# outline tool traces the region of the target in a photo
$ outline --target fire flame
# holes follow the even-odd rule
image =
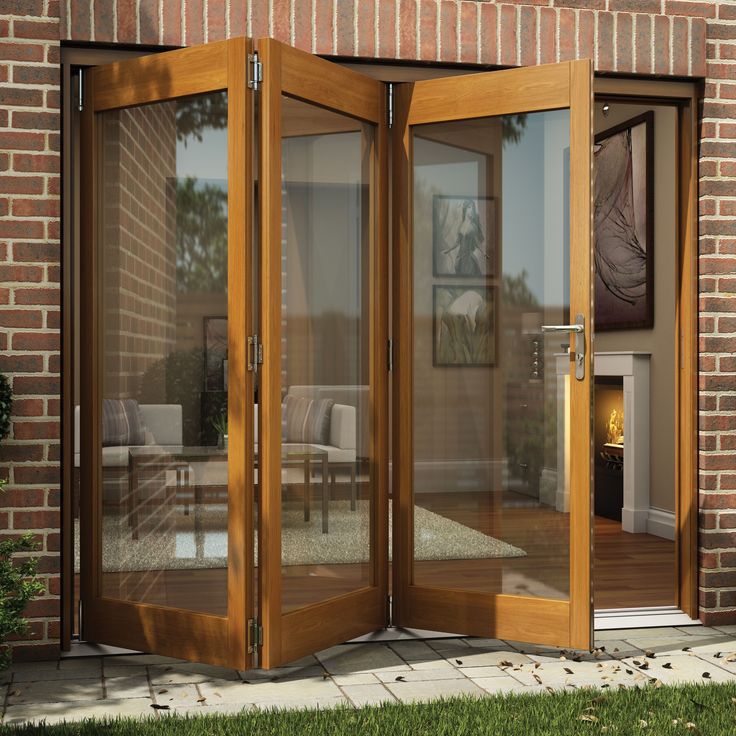
[[[606,433],[608,444],[618,444],[622,445],[624,440],[623,433],[624,420],[623,415],[623,411],[619,411],[614,408],[611,413],[607,422]]]

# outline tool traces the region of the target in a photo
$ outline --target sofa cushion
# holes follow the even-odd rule
[[[284,441],[294,443],[311,443],[325,445],[330,442],[330,419],[334,403],[333,399],[311,399],[287,395],[284,404]]]
[[[139,445],[145,444],[145,428],[137,401],[133,399],[103,399],[102,412],[102,443],[103,447]]]

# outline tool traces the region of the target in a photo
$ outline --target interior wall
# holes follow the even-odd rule
[[[675,507],[675,465],[674,461],[675,443],[675,380],[674,369],[675,331],[675,290],[677,271],[677,189],[676,166],[677,155],[676,108],[672,106],[658,106],[611,103],[608,116],[603,115],[601,102],[596,102],[594,124],[596,134],[609,129],[648,110],[654,110],[654,328],[646,329],[606,331],[595,333],[595,352],[616,351],[640,351],[650,353],[650,506],[674,513]]]

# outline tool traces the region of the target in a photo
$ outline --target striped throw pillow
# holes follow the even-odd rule
[[[334,400],[330,399],[312,399],[287,395],[284,404],[284,438],[286,442],[315,444],[324,445],[328,444],[330,435],[330,421]]]
[[[102,446],[127,446],[144,445],[146,441],[145,432],[146,428],[140,413],[138,402],[133,399],[103,399],[102,414]]]

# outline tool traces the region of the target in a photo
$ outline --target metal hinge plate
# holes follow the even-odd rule
[[[247,370],[249,371],[256,372],[259,365],[263,363],[263,345],[259,341],[258,335],[247,336]]]
[[[390,129],[393,125],[393,107],[394,87],[393,83],[388,83],[387,92],[387,124]]]
[[[248,653],[253,653],[257,648],[261,648],[263,645],[263,628],[257,619],[248,619]]]
[[[263,79],[263,66],[260,60],[257,52],[248,55],[248,87],[254,91],[258,90]]]
[[[84,108],[84,96],[83,98],[84,86],[83,75],[84,73],[82,68],[78,68],[78,97],[77,101],[78,111],[82,112]]]

